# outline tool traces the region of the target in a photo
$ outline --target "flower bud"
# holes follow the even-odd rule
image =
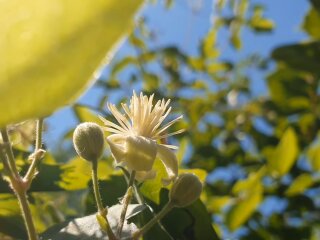
[[[98,124],[90,122],[86,122],[78,125],[74,132],[73,137],[73,141],[74,147],[78,155],[82,158],[88,161],[97,161],[101,156],[103,152],[104,144],[104,137],[103,132],[101,128]]]
[[[172,204],[176,207],[184,207],[191,204],[192,203],[199,198],[202,191],[202,184],[197,176],[193,174],[189,173],[187,173],[179,175],[175,182],[174,182],[169,194],[169,198]]]

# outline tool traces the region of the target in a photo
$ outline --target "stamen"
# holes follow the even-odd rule
[[[159,130],[155,135],[157,136],[158,135],[167,129],[176,122],[183,118],[183,116],[181,115],[175,119],[171,121],[165,125],[160,129]]]
[[[185,129],[181,129],[181,130],[176,131],[172,133],[166,134],[152,138],[154,139],[157,140],[155,139],[160,139],[167,138],[167,137],[179,134],[185,131]]]

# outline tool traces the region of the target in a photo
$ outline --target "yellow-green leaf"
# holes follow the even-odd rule
[[[261,184],[262,183],[257,183],[254,188],[252,188],[250,192],[244,196],[239,198],[236,203],[236,204],[232,206],[230,210],[227,214],[226,222],[230,230],[235,230],[247,221],[249,218],[254,212],[259,205],[263,198],[262,194],[263,192],[263,188]]]
[[[265,175],[266,171],[266,168],[263,166],[257,171],[251,173],[246,179],[237,181],[235,185],[234,185],[232,189],[232,193],[239,196],[245,194],[252,191],[252,189],[256,187],[256,185],[260,184],[261,182],[261,178]]]
[[[314,146],[309,149],[307,153],[309,161],[312,167],[315,171],[319,171],[320,169],[320,146]]]
[[[87,188],[88,183],[91,179],[91,171],[92,167],[90,163],[84,160],[79,157],[76,157],[63,166],[62,169],[64,170],[61,176],[61,181],[57,183],[62,188],[68,190],[79,190]],[[116,173],[107,163],[104,159],[100,159],[98,167],[98,176],[100,180],[106,180],[110,178],[110,175]]]
[[[303,25],[303,29],[309,34],[316,39],[319,39],[320,37],[320,31],[319,27],[320,21],[320,13],[315,8],[311,8],[311,9],[307,15],[305,17]]]
[[[270,156],[268,160],[268,167],[271,173],[277,176],[282,176],[286,174],[291,168],[295,161],[296,161],[298,153],[298,142],[295,131],[291,128],[288,128],[284,133],[279,143],[274,151]]]
[[[68,104],[78,96],[89,84],[88,80],[93,79],[93,73],[103,61],[108,61],[110,57],[106,58],[106,52],[112,47],[128,26],[132,16],[142,1],[138,0],[109,1],[101,0],[83,0],[79,1],[71,0],[44,1],[40,0],[27,0],[22,2],[17,0],[0,1],[0,20],[1,30],[0,51],[2,55],[0,62],[0,108],[3,113],[0,118],[0,127],[12,123],[21,121],[30,118],[42,117],[50,114],[59,107]]]
[[[289,188],[285,192],[287,196],[291,196],[296,195],[302,193],[309,187],[313,184],[314,181],[312,176],[311,175],[306,173],[307,174],[302,174],[297,177],[291,184]]]
[[[268,19],[261,18],[259,19],[252,19],[251,23],[250,21],[250,26],[257,31],[271,31],[274,27],[274,22]]]
[[[221,212],[224,206],[225,207],[231,200],[232,199],[228,196],[212,196],[214,197],[210,197],[206,202],[206,205],[208,209],[209,212],[213,212],[213,214]]]
[[[170,189],[171,185],[167,186],[163,186],[162,180],[163,178],[167,178],[167,174],[164,166],[158,158],[154,163],[153,168],[157,173],[156,177],[153,179],[145,181],[140,189],[144,196],[151,200],[157,204],[161,203],[160,202],[160,192],[161,188],[165,188]],[[207,175],[206,171],[205,171],[201,169],[179,169],[179,174],[184,173],[192,173],[198,176],[201,182],[204,183],[205,180]]]
[[[103,123],[98,116],[99,115],[95,113],[87,107],[77,104],[73,107],[73,109],[75,114],[81,123],[82,122],[92,122],[96,123],[100,125],[103,125]]]

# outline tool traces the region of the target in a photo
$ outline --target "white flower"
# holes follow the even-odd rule
[[[116,124],[101,117],[106,126],[104,129],[112,133],[107,139],[109,145],[113,156],[117,163],[125,165],[130,171],[136,171],[136,179],[141,180],[155,177],[155,173],[152,169],[156,156],[160,158],[166,169],[168,176],[167,180],[162,178],[164,185],[175,179],[178,173],[178,161],[171,149],[177,149],[176,146],[160,144],[158,140],[183,132],[183,129],[172,133],[166,133],[166,131],[171,125],[180,120],[182,115],[162,126],[161,125],[170,112],[172,107],[168,108],[170,100],[165,101],[164,99],[159,100],[154,106],[152,102],[155,95],[151,95],[149,98],[141,93],[139,97],[134,92],[128,108],[127,104],[121,104],[125,114],[119,112],[115,105],[108,103],[108,108],[118,122]]]

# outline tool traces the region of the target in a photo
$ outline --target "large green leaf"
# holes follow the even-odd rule
[[[106,52],[112,47],[128,26],[132,16],[142,1],[138,0],[111,1],[99,0],[94,1],[86,0],[79,1],[71,0],[59,0],[53,1],[31,0],[23,1],[14,0],[0,2],[0,20],[1,30],[0,51],[2,55],[0,63],[0,108],[3,113],[0,118],[0,126],[30,118],[41,117],[51,114],[55,109],[71,102],[87,87],[93,77],[93,73],[104,60],[108,61],[111,56],[106,57]]]
[[[320,74],[320,63],[318,57],[320,53],[320,41],[314,41],[302,43],[283,46],[275,49],[272,53],[272,57],[276,60],[296,70],[302,71],[306,71],[311,72],[315,74]]]
[[[101,228],[96,218],[96,214],[85,216],[85,217],[74,219],[68,222],[63,223],[52,227],[42,234],[43,239],[62,240],[68,239],[69,240],[75,240],[79,239],[86,240],[105,240],[109,239],[106,233]],[[114,233],[116,232],[119,224],[119,221],[122,208],[122,205],[115,205],[108,209],[108,213],[107,217],[111,228]],[[128,223],[125,220],[122,232],[122,239],[127,239],[131,237],[134,232],[138,230],[136,226],[132,223]],[[128,206],[128,210],[126,214],[126,219],[133,215],[139,214],[146,207],[143,205],[131,204]]]
[[[308,76],[302,72],[293,70],[289,68],[283,68],[279,67],[276,71],[269,75],[267,79],[270,93],[272,100],[283,113],[293,113],[308,109],[310,109],[310,101],[308,97],[308,92],[313,89],[306,80]]]
[[[212,240],[219,239],[215,231],[212,226],[212,222],[210,217],[204,205],[201,200],[197,200],[192,204],[184,208],[175,208],[166,215],[161,222],[167,231],[173,239],[182,239],[191,240],[195,239],[208,240]],[[154,203],[150,203],[157,212],[168,202],[168,190],[163,188],[160,193],[160,205],[154,205]],[[149,231],[150,236],[154,235],[157,229],[154,228]]]

